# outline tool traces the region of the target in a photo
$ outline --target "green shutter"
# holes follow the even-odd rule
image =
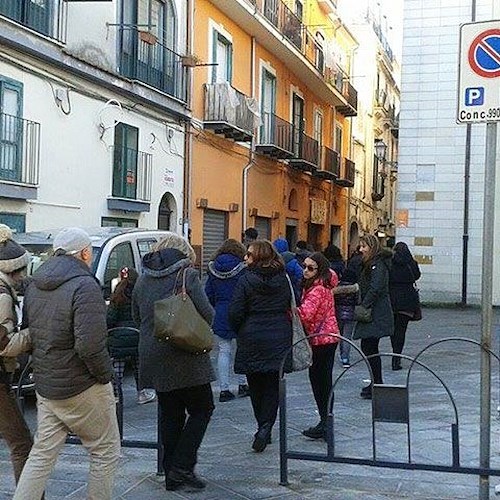
[[[138,128],[122,123],[118,123],[115,127],[115,135],[113,159],[113,172],[112,195],[118,197],[136,199],[138,165]]]

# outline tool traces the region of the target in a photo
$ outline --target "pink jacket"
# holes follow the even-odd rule
[[[320,279],[316,280],[312,286],[308,289],[303,291],[301,304],[297,309],[305,330],[308,335],[312,335],[320,333],[328,333],[339,334],[339,329],[335,315],[334,298],[332,292],[332,288],[337,286],[339,280],[335,272],[331,271],[330,286],[325,287]],[[312,346],[324,345],[338,342],[338,338],[327,336],[320,336],[309,339]]]

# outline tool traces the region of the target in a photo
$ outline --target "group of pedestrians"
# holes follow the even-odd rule
[[[13,239],[9,228],[0,225],[0,351],[0,434],[11,450],[17,488],[14,499],[40,499],[68,433],[77,434],[90,456],[88,499],[111,499],[114,476],[119,459],[120,439],[116,414],[116,398],[120,396],[125,357],[133,360],[138,398],[157,398],[166,490],[174,491],[184,487],[203,489],[206,483],[195,472],[198,451],[215,408],[211,384],[216,378],[208,352],[195,355],[158,340],[154,334],[155,303],[181,291],[179,276],[185,276],[185,289],[200,315],[211,325],[218,338],[219,402],[229,401],[237,397],[231,390],[233,348],[236,343],[234,362],[239,397],[250,396],[256,427],[251,448],[260,453],[270,444],[278,410],[279,370],[283,364],[285,373],[291,371],[292,326],[290,312],[293,293],[297,298],[299,315],[313,350],[309,378],[320,421],[302,432],[311,439],[325,438],[329,396],[332,388],[332,373],[339,337],[361,339],[361,351],[368,356],[374,383],[382,384],[381,361],[377,355],[380,337],[391,336],[395,355],[402,352],[407,324],[416,314],[414,283],[421,274],[405,243],[398,243],[392,252],[381,247],[376,236],[361,236],[359,250],[345,265],[337,247],[331,246],[323,253],[311,251],[303,241],[295,254],[289,251],[286,240],[258,240],[255,233],[246,234],[246,246],[233,239],[225,241],[209,265],[205,288],[194,268],[195,252],[186,239],[170,232],[143,257],[141,274],[124,268],[107,312],[100,286],[90,271],[92,248],[89,236],[79,228],[68,228],[57,235],[53,244],[54,254],[31,278],[24,297],[22,329],[18,329],[16,286],[23,280],[30,256]],[[34,443],[10,388],[10,376],[17,353],[31,350],[37,400],[38,426]],[[127,326],[138,328],[140,337],[119,355],[109,351],[108,327]],[[371,311],[370,322],[355,322],[355,306]],[[343,366],[349,367],[350,342],[339,346]],[[371,398],[372,384],[361,390],[361,397]],[[394,356],[392,369],[401,369],[400,357]]]

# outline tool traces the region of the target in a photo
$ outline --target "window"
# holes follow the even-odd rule
[[[104,293],[105,297],[109,297],[111,290],[111,281],[118,276],[119,271],[124,267],[135,268],[135,264],[131,244],[128,242],[119,244],[111,250],[106,266],[104,274]]]
[[[0,212],[0,223],[8,226],[12,229],[14,233],[21,233],[25,232],[25,221],[26,217],[25,214],[8,213]]]
[[[230,41],[221,34],[214,30],[213,35],[213,62],[217,64],[213,66],[212,79],[212,83],[232,82],[232,45]]]
[[[138,228],[138,221],[135,219],[122,218],[106,217],[101,217],[101,227],[117,227],[134,228]]]
[[[53,14],[59,2],[52,0],[0,0],[0,13],[9,18],[48,36],[52,36],[53,26]]]
[[[314,138],[318,144],[318,156],[319,162],[318,162],[321,167],[322,163],[322,155],[323,133],[323,115],[320,110],[316,110],[314,117]]]
[[[300,158],[302,153],[303,134],[305,126],[304,113],[304,101],[302,97],[295,93],[292,93],[292,113],[293,135],[293,150],[295,157]]]
[[[16,81],[0,77],[0,180],[21,181],[21,175],[22,153],[23,129],[23,124],[20,118],[22,114],[22,104],[23,88],[22,84]]]
[[[142,259],[146,254],[151,252],[153,247],[157,242],[155,239],[150,239],[146,240],[142,239],[144,240],[138,240],[137,243],[138,250],[141,258]]]
[[[120,73],[130,78],[135,78],[176,96],[179,90],[176,85],[180,61],[175,53],[176,29],[176,18],[172,0],[122,0],[120,40]]]
[[[265,69],[263,69],[262,74],[261,103],[262,124],[260,132],[260,142],[263,143],[272,144],[274,140],[274,129],[276,100],[276,78],[272,73]]]
[[[315,65],[318,70],[322,73],[324,72],[324,53],[323,49],[325,41],[324,36],[320,32],[316,32],[315,37]]]
[[[112,195],[116,197],[136,199],[137,187],[138,142],[138,136],[139,132],[138,128],[122,123],[118,123],[115,127],[114,149],[113,160],[113,172]]]
[[[342,145],[343,139],[342,137],[343,133],[342,126],[336,125],[335,130],[335,150],[337,151],[340,156],[342,156],[342,149],[343,143]]]

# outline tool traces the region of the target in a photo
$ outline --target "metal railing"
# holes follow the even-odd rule
[[[305,161],[311,164],[318,166],[319,162],[319,146],[318,141],[309,136],[303,132],[294,127],[294,132],[293,151],[296,159],[300,159]]]
[[[0,14],[22,25],[40,33],[48,37],[64,43],[66,41],[67,27],[67,9],[66,2],[62,0],[40,0],[36,1],[30,0],[0,0]]]
[[[293,128],[292,124],[271,113],[262,113],[262,124],[260,128],[260,132],[258,144],[261,145],[270,145],[275,146],[285,151],[293,152]]]
[[[7,181],[32,185],[37,185],[39,177],[40,151],[40,131],[41,127],[40,123],[3,113],[0,113],[0,181]]]
[[[183,102],[187,102],[187,69],[182,63],[182,56],[172,50],[161,43],[154,34],[123,27],[120,31],[120,41],[119,70],[120,74],[131,79],[135,79],[152,86]]]
[[[340,159],[338,151],[333,150],[328,147],[324,146],[323,149],[323,169],[335,175],[337,178],[340,177]]]
[[[355,178],[355,164],[352,160],[345,158],[344,161],[344,179],[348,180],[354,184]]]
[[[204,108],[204,122],[224,122],[246,132],[250,135],[253,135],[254,121],[254,115],[247,104],[247,96],[235,89],[228,83],[204,84],[205,105]],[[233,100],[236,99],[236,107]]]
[[[358,100],[358,94],[356,90],[349,81],[344,81],[344,84],[342,94],[343,96],[351,107],[355,110],[357,110]]]
[[[138,151],[132,149],[115,146],[113,149],[113,170],[112,193],[112,197],[124,198],[148,202],[151,201],[152,175],[152,155],[149,153]]]

